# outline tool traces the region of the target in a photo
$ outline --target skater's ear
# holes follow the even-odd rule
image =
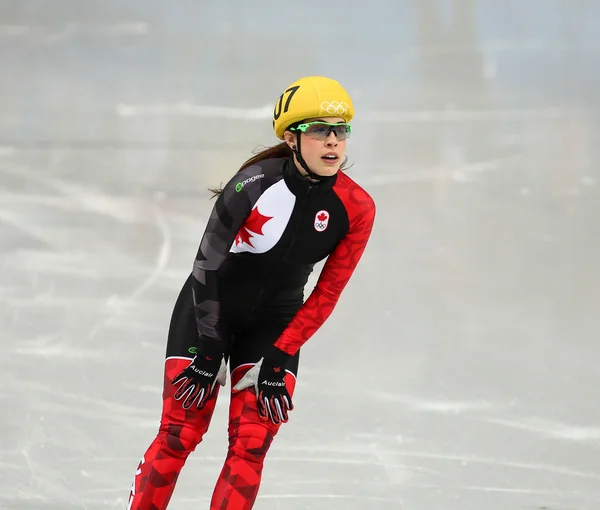
[[[284,136],[284,140],[293,151],[296,148],[297,144],[297,136],[296,134],[291,132],[292,131],[285,131]]]

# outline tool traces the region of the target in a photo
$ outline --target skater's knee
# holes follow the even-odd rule
[[[232,430],[229,437],[229,448],[231,452],[247,461],[254,462],[262,462],[269,449],[274,438],[275,432],[269,428],[261,424],[254,424],[243,424]]]
[[[164,431],[164,438],[163,449],[167,451],[171,456],[180,457],[185,457],[195,450],[195,449],[202,439],[203,431],[197,430],[192,427],[181,425],[168,425]]]

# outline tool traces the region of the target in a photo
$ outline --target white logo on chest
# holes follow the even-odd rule
[[[248,217],[237,234],[229,252],[238,253],[245,252],[256,253],[264,253],[272,249],[280,239],[288,223],[295,204],[295,196],[289,191],[283,179],[267,189],[259,198]]]
[[[330,216],[328,211],[322,210],[317,212],[315,216],[314,225],[315,230],[319,232],[323,231],[327,228]]]

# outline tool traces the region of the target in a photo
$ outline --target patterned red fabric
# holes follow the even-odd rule
[[[146,452],[137,469],[129,500],[127,510],[165,510],[171,498],[179,475],[189,455],[201,441],[210,424],[216,403],[219,386],[202,411],[194,407],[186,411],[181,406],[181,402],[173,399],[174,387],[169,381],[189,364],[190,359],[178,358],[167,358],[165,366],[162,419],[158,434]],[[255,393],[249,389],[231,395],[229,426],[229,447],[226,459],[212,497],[211,510],[250,510],[253,506],[259,489],[265,457],[273,439],[279,428],[269,421],[262,421],[258,414]],[[251,366],[235,371],[232,378],[233,387]],[[287,374],[286,383],[291,396],[295,385],[294,376]]]
[[[216,403],[219,385],[205,407],[200,411],[194,406],[188,410],[182,409],[181,402],[173,398],[175,389],[170,381],[188,365],[191,360],[184,358],[168,358],[165,363],[162,418],[158,434],[144,455],[138,467],[130,495],[128,510],[162,510],[166,509],[176,484],[178,476],[188,456],[196,447],[209,427]]]
[[[258,414],[256,397],[254,391],[243,391],[232,395],[229,418],[229,447],[227,457],[216,486],[211,503],[210,510],[249,510],[253,507],[260,485],[265,457],[273,440],[281,425],[275,425],[270,421],[262,421]],[[289,372],[286,376],[286,386],[291,396],[294,391],[295,379]],[[233,372],[232,385],[236,384],[244,374],[244,369]]]
[[[294,318],[275,344],[276,347],[293,356],[307,340],[318,330],[331,314],[336,305],[341,294],[351,277],[365,249],[371,234],[374,222],[376,209],[374,202],[368,193],[344,173],[340,172],[333,189],[345,205],[349,217],[350,227],[348,232],[328,258],[324,266],[317,283],[311,294]]]

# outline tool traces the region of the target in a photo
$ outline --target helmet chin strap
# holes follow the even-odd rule
[[[326,180],[331,176],[326,176],[317,174],[311,171],[303,158],[301,154],[300,146],[301,134],[302,133],[298,132],[297,137],[297,142],[295,146],[292,146],[292,150],[294,153],[298,162],[307,173],[307,177],[306,175],[305,178],[309,177],[318,181],[322,181]]]

